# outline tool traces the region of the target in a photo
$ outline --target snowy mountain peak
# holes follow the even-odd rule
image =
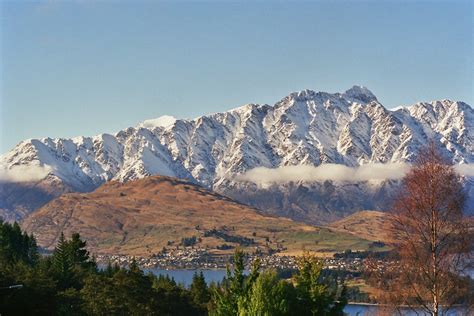
[[[314,97],[316,94],[316,92],[312,90],[308,89],[307,89],[300,91],[291,93],[290,96],[296,99],[305,100]]]
[[[342,96],[347,99],[355,101],[361,101],[364,103],[368,103],[373,101],[377,101],[376,97],[370,90],[363,86],[354,85],[353,87],[348,90],[344,92]]]
[[[158,127],[166,128],[173,125],[177,120],[175,117],[167,115],[163,115],[163,116],[153,119],[146,120],[139,124],[138,127],[141,127],[151,129]]]

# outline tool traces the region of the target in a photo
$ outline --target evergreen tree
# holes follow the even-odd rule
[[[234,272],[233,276],[229,266],[227,266],[227,275],[220,286],[217,286],[212,294],[213,300],[213,306],[210,314],[218,316],[233,315],[237,315],[238,309],[237,302],[243,291],[243,285],[244,277],[243,273],[244,269],[244,254],[240,249],[236,249],[234,256]]]
[[[56,309],[56,283],[48,269],[44,269],[40,264],[33,266],[19,260],[18,262],[7,265],[0,264],[0,287],[5,287],[13,285],[21,285],[21,288],[13,289],[4,289],[0,290],[0,311],[1,315],[50,315],[55,313]]]
[[[190,294],[195,305],[197,307],[203,310],[203,311],[207,309],[207,305],[210,299],[210,293],[203,274],[202,271],[198,274],[197,272],[194,273],[192,281],[190,288]]]
[[[72,286],[74,273],[73,269],[74,267],[74,263],[72,259],[70,254],[68,242],[66,241],[63,233],[61,233],[58,243],[54,250],[52,257],[52,267],[56,275],[57,281],[58,279],[58,284],[61,289],[66,289]]]
[[[245,267],[244,260],[244,252],[240,249],[236,249],[234,256],[234,269],[232,274],[229,265],[227,268],[227,275],[222,284],[214,289],[212,293],[212,304],[210,312],[211,315],[238,315],[238,311],[239,301],[246,301],[248,298],[249,291],[253,285],[259,274],[260,263],[257,259],[253,265],[250,274],[246,277],[244,274]]]
[[[105,276],[110,277],[111,277],[117,272],[121,269],[120,268],[116,263],[112,265],[113,264],[109,261],[106,267],[102,272]]]
[[[81,297],[80,293],[77,289],[73,288],[68,288],[67,290],[61,291],[57,293],[58,303],[58,307],[57,314],[60,315],[70,316],[85,315],[85,313],[82,308],[83,304],[83,301]]]
[[[117,292],[116,294],[119,298],[119,300],[122,305],[122,310],[128,312],[125,314],[140,315],[149,314],[151,309],[151,303],[154,295],[152,285],[152,281],[149,277],[144,275],[143,271],[139,267],[135,259],[134,258],[128,269],[121,269],[112,277],[114,286]]]
[[[22,232],[20,226],[16,223],[13,224],[5,223],[0,219],[0,263],[5,264],[13,264],[20,261],[26,264],[33,265],[38,261],[39,257],[36,241],[33,236]]]
[[[195,305],[192,296],[188,290],[181,286],[176,284],[173,278],[161,275],[157,277],[153,275],[153,283],[154,295],[151,304],[153,311],[158,315],[206,315],[207,311]]]
[[[337,305],[334,305],[338,298],[337,293],[337,288],[333,291],[329,290],[326,284],[321,281],[321,274],[323,266],[323,262],[313,255],[305,253],[297,260],[298,270],[294,278],[296,285],[297,300],[301,303],[298,306],[298,314],[309,315],[333,315],[333,311],[340,310],[345,306],[344,300]]]
[[[121,302],[119,300],[119,296],[115,294],[118,289],[114,288],[114,285],[112,281],[112,277],[100,274],[90,274],[84,281],[84,285],[80,292],[81,298],[83,301],[83,308],[86,313],[90,315],[120,315]]]
[[[71,240],[67,242],[67,250],[69,254],[70,258],[74,265],[78,265],[83,268],[95,268],[95,263],[90,259],[89,253],[86,249],[86,241],[81,240],[79,233],[72,233]]]
[[[296,295],[295,290],[291,283],[284,280],[279,280],[276,273],[273,271],[267,271],[260,274],[251,288],[246,300],[239,300],[239,315],[243,316],[248,315],[276,316],[285,315],[291,315],[291,307],[296,303]]]

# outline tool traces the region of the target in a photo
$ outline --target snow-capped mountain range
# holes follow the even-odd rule
[[[245,203],[259,204],[246,199],[245,188],[256,190],[254,185],[236,180],[235,176],[258,167],[275,168],[285,166],[312,165],[316,166],[326,163],[335,163],[353,167],[370,163],[410,162],[414,159],[419,149],[431,139],[437,142],[441,151],[455,163],[466,164],[474,163],[474,110],[466,103],[447,100],[419,103],[394,110],[386,109],[367,88],[355,86],[345,92],[333,94],[308,90],[292,93],[273,105],[248,104],[229,111],[202,116],[195,119],[177,119],[167,116],[145,121],[136,126],[122,130],[114,135],[104,134],[92,137],[29,139],[20,143],[9,152],[0,157],[0,167],[9,183],[15,182],[14,168],[42,168],[41,183],[58,182],[73,191],[89,191],[110,180],[126,181],[157,174],[189,179],[206,187],[234,197]],[[291,203],[283,213],[292,217],[292,210],[302,208]],[[0,208],[12,209],[5,201]],[[271,190],[282,191],[285,185],[279,185],[280,189],[275,187]]]

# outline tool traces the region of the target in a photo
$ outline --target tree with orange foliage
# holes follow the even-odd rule
[[[389,215],[389,237],[393,242],[393,246],[397,259],[378,271],[384,271],[379,276],[378,286],[382,289],[386,300],[396,306],[408,305],[409,307],[423,310],[431,315],[440,315],[456,304],[466,305],[472,295],[472,282],[465,274],[470,261],[473,248],[473,238],[469,233],[468,220],[463,214],[465,196],[460,176],[455,171],[453,165],[448,163],[432,144],[421,152],[419,157],[403,181],[400,193],[394,202],[393,209]]]

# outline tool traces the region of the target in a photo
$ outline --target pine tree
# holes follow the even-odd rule
[[[63,233],[61,233],[58,243],[53,253],[52,258],[52,265],[57,277],[58,281],[60,287],[64,289],[69,288],[72,284],[73,272],[74,264],[70,254],[68,242],[66,241]]]
[[[247,301],[249,293],[252,286],[259,274],[260,263],[257,259],[253,264],[250,274],[246,277],[244,273],[245,269],[244,258],[244,252],[237,248],[234,254],[234,269],[232,274],[229,265],[227,268],[227,276],[220,287],[216,287],[212,294],[212,306],[210,314],[215,315],[238,315],[238,309],[239,301]]]
[[[244,254],[240,249],[236,249],[234,256],[234,274],[232,274],[230,267],[227,265],[227,270],[226,277],[220,286],[215,287],[212,293],[212,308],[210,312],[211,315],[221,316],[228,315],[237,315],[238,309],[237,303],[239,298],[243,291],[243,285],[244,277],[243,273],[244,269]]]
[[[40,258],[39,252],[38,251],[38,247],[36,242],[36,238],[32,234],[28,236],[25,232],[24,237],[24,242],[27,246],[26,247],[26,252],[25,258],[26,256],[26,260],[30,265],[34,265],[37,264]]]
[[[77,233],[75,233],[71,235],[71,239],[68,243],[68,246],[72,261],[76,264],[80,264],[87,263],[89,260],[89,252],[85,249],[86,245],[86,242],[82,240],[81,239],[80,235]]]
[[[294,288],[291,283],[278,279],[277,274],[273,271],[267,271],[260,274],[250,290],[246,300],[239,300],[239,315],[266,315],[270,316],[291,315],[291,306],[294,305],[296,296]]]
[[[34,265],[38,261],[39,257],[36,241],[33,236],[22,232],[20,226],[16,223],[12,224],[4,223],[0,219],[0,261],[4,264],[12,264],[20,262],[30,265]]]
[[[108,277],[112,277],[114,274],[120,270],[120,268],[117,263],[113,264],[109,261],[105,269],[102,271],[104,275]]]
[[[326,285],[321,282],[320,278],[323,266],[323,262],[313,255],[306,253],[297,260],[298,267],[298,271],[294,278],[296,285],[296,290],[300,309],[299,314],[308,315],[331,315],[331,309],[333,308],[336,297],[337,291],[333,292],[329,291]]]
[[[80,239],[80,233],[72,233],[71,240],[67,242],[67,248],[72,261],[75,264],[85,268],[90,267],[92,262],[90,260],[89,253],[86,249],[86,242]]]
[[[201,309],[205,309],[210,299],[210,293],[203,274],[202,271],[198,274],[197,272],[194,273],[192,281],[190,288],[190,294],[195,305]]]

